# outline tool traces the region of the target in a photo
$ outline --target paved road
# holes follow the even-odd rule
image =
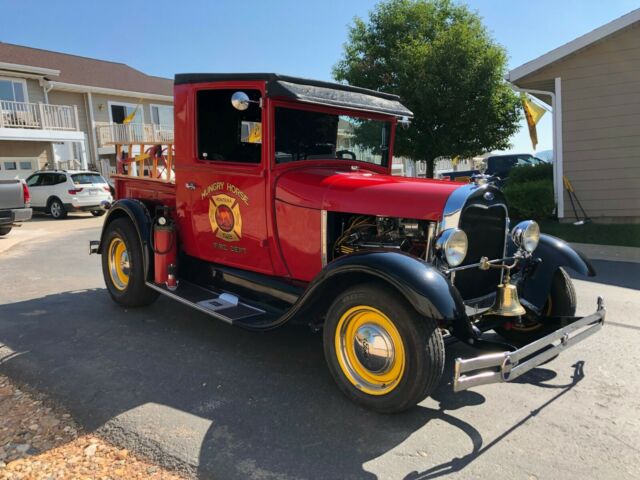
[[[289,327],[263,334],[246,332],[215,321],[164,298],[146,309],[124,310],[113,304],[103,287],[98,257],[87,256],[87,242],[98,235],[97,227],[86,230],[56,233],[14,247],[0,256],[0,371],[16,380],[47,392],[67,406],[80,422],[115,441],[167,464],[190,470],[202,478],[233,479],[328,479],[524,478],[640,478],[640,372],[640,319],[640,264],[597,262],[601,283],[577,280],[580,314],[593,311],[597,294],[607,297],[609,323],[603,331],[515,384],[485,386],[455,395],[445,381],[434,396],[406,414],[384,416],[365,411],[347,402],[335,388],[324,363],[320,338],[305,329]],[[448,348],[449,358],[467,353],[460,345]]]

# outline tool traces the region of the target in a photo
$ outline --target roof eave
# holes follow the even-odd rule
[[[514,83],[526,76],[531,74],[555,62],[592,44],[620,30],[640,21],[640,8],[628,13],[606,24],[559,47],[533,60],[511,70],[506,77],[508,81]]]
[[[10,63],[6,62],[0,62],[0,70],[5,70],[25,73],[34,74],[40,76],[60,76],[60,70],[41,67],[31,66],[19,64]]]
[[[173,102],[173,96],[153,93],[121,90],[87,85],[82,85],[53,81],[49,83],[53,89],[58,90],[71,91],[75,92],[100,94],[148,99],[160,101]]]

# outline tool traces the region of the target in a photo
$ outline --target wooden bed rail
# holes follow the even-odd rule
[[[173,161],[175,153],[173,144],[122,144],[116,143],[117,174],[132,177],[145,178],[163,181],[169,183],[173,183],[175,178]],[[140,153],[136,155],[132,154],[134,147],[138,147]]]

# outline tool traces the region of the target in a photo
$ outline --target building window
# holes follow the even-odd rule
[[[4,78],[0,78],[0,101],[6,101],[25,102],[26,100],[25,84],[22,81],[18,81]]]
[[[151,105],[151,115],[153,124],[162,126],[173,127],[173,106],[167,105]]]
[[[144,123],[144,118],[142,105],[128,104],[120,104],[109,102],[111,121],[116,124],[123,124],[128,117],[133,117],[129,123],[136,124],[140,124]]]
[[[32,163],[29,161],[21,161],[19,164],[21,170],[31,170],[32,168]]]
[[[5,171],[6,170],[17,170],[17,166],[16,162],[4,162]]]

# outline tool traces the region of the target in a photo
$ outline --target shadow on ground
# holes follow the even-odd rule
[[[632,289],[640,290],[640,263],[598,260],[592,260],[596,273],[596,277],[589,277],[577,274],[569,269],[570,277],[580,280]]]
[[[440,403],[438,408],[417,407],[403,414],[383,416],[361,409],[342,397],[324,365],[320,335],[314,335],[306,328],[293,326],[266,333],[251,333],[215,321],[164,298],[146,309],[124,310],[114,304],[103,289],[63,293],[0,306],[0,371],[61,401],[87,430],[99,429],[131,443],[129,428],[140,432],[139,445],[127,445],[158,459],[170,467],[190,462],[200,478],[376,478],[363,469],[363,464],[386,453],[435,418],[464,432],[471,440],[474,449],[463,458],[457,458],[421,473],[415,472],[410,478],[431,478],[460,470],[525,422],[526,418],[484,447],[481,433],[472,425],[454,417],[453,410],[480,405],[486,401],[482,395],[472,392],[453,393],[445,381],[432,397]],[[542,385],[555,374],[539,368],[522,380]],[[577,372],[572,383],[561,388],[558,398],[579,380]],[[444,379],[452,378],[450,361]],[[176,463],[167,462],[167,456],[173,457]]]

